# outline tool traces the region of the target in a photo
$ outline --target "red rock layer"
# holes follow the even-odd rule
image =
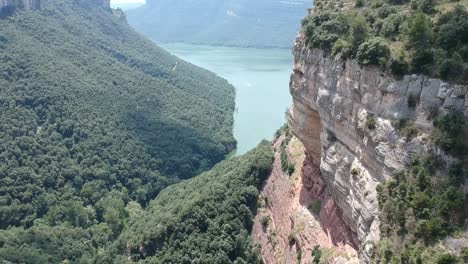
[[[265,264],[282,263],[313,263],[312,251],[316,245],[331,252],[328,263],[357,263],[357,256],[358,240],[341,218],[340,212],[328,192],[326,184],[320,175],[320,169],[307,154],[297,155],[297,153],[304,153],[304,149],[301,143],[294,137],[287,149],[291,160],[296,163],[296,173],[290,176],[285,174],[281,169],[280,150],[281,143],[284,138],[280,137],[274,145],[276,152],[275,160],[273,169],[261,192],[260,201],[261,206],[255,219],[252,234],[255,243],[260,244],[262,257]],[[320,200],[322,204],[319,216],[316,216],[306,208],[315,200]],[[262,225],[263,218],[269,218],[268,226]]]

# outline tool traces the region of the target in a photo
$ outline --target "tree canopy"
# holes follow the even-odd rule
[[[349,6],[351,1],[343,0],[316,0],[312,13],[303,20],[303,30],[307,45],[313,48],[320,48],[330,52],[334,55],[339,55],[343,59],[354,58],[362,65],[376,65],[397,75],[409,74],[414,73],[427,75],[456,83],[464,84],[468,83],[468,16],[467,5],[457,1],[445,0],[377,0],[357,1],[354,7]]]
[[[190,178],[207,170],[223,159],[236,145],[232,133],[235,91],[232,86],[214,74],[176,58],[132,30],[121,17],[114,15],[112,11],[87,0],[44,0],[41,10],[16,12],[0,22],[0,260],[22,263],[58,263],[65,260],[85,263],[127,228],[130,215],[137,214],[168,185]]]

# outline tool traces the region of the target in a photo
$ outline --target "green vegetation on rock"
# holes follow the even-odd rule
[[[424,74],[457,83],[468,83],[468,14],[466,1],[434,0],[377,0],[357,1],[355,7],[349,0],[320,0],[315,2],[315,6],[312,14],[305,18],[302,23],[307,45],[313,48],[319,48],[330,52],[334,55],[340,55],[342,59],[355,58],[361,65],[376,65],[389,70],[396,75],[412,73]]]
[[[466,206],[467,197],[461,187],[466,180],[467,166],[467,128],[462,118],[449,115],[436,120],[432,138],[434,144],[457,159],[450,164],[435,153],[413,161],[407,170],[396,172],[393,178],[378,186],[379,202],[382,240],[378,244],[377,250],[374,257],[378,263],[465,263],[463,252],[459,256],[447,253],[437,247],[438,242],[448,236],[455,236],[458,231],[463,232],[466,228],[468,212]],[[413,127],[415,123],[400,122],[399,129],[403,131],[408,131],[409,127]]]
[[[322,204],[320,200],[316,200],[312,201],[308,207],[309,210],[313,213],[318,216],[319,215],[322,208]]]
[[[291,140],[293,136],[288,124],[285,124],[284,126],[279,129],[276,133],[278,135],[283,135],[284,133],[284,138],[280,146],[280,151],[281,167],[283,171],[289,175],[293,174],[295,170],[295,164],[291,162],[290,162],[288,154],[287,147]]]
[[[0,87],[0,157],[1,227],[24,225],[30,226],[33,220],[49,213],[43,208],[52,208],[78,195],[83,206],[94,205],[112,189],[128,193],[130,198],[143,204],[155,197],[161,189],[180,178],[189,178],[209,168],[224,157],[236,144],[231,132],[233,123],[234,91],[224,80],[171,56],[140,36],[106,10],[98,7],[86,8],[71,1],[51,1],[40,11],[22,12],[0,22]]]

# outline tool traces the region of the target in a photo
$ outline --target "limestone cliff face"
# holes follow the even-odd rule
[[[293,48],[294,66],[290,87],[293,100],[289,121],[292,131],[302,142],[315,163],[320,166],[320,172],[335,202],[341,210],[343,219],[357,235],[361,245],[361,259],[364,263],[372,250],[372,244],[366,242],[379,240],[378,206],[376,186],[391,176],[393,171],[405,168],[415,156],[428,150],[431,146],[429,138],[432,128],[432,119],[435,115],[450,112],[462,112],[467,116],[468,107],[467,86],[449,84],[439,80],[417,75],[405,76],[400,80],[376,67],[362,67],[354,60],[343,61],[339,58],[335,58],[321,50],[305,48],[303,36],[299,35]],[[418,136],[410,140],[403,137],[392,125],[391,120],[406,119],[414,120],[419,132]],[[375,128],[369,129],[368,119],[375,121]]]
[[[41,0],[0,0],[0,18],[5,17],[12,14],[15,10],[35,10],[40,8],[41,6]]]

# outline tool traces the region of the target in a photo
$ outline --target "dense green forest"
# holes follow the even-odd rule
[[[78,227],[67,224],[52,227],[46,223],[39,221],[29,229],[16,228],[0,231],[0,258],[17,263],[68,263],[127,263],[128,254],[133,261],[140,261],[144,263],[216,263],[222,264],[231,263],[258,263],[258,255],[251,242],[250,231],[257,204],[258,189],[270,172],[273,160],[273,153],[269,142],[264,141],[256,148],[243,156],[224,161],[212,169],[195,178],[167,187],[144,211],[138,203],[130,202],[127,197],[118,192],[112,191],[98,203],[94,215],[103,217],[103,221],[88,228]],[[72,210],[73,204],[62,210],[67,213]],[[123,229],[123,233],[118,239],[116,234]],[[76,215],[73,219],[82,219]],[[90,212],[91,208],[83,209]]]
[[[271,47],[289,48],[293,45],[295,37],[300,28],[300,21],[304,16],[313,1],[307,0],[295,0],[289,1],[273,0],[147,0],[145,5],[133,10],[126,11],[129,23],[137,30],[153,40],[163,42],[178,42],[213,45],[266,48]]]
[[[225,161],[216,166],[211,170],[190,180],[168,187],[154,200],[150,204],[147,211],[130,220],[129,227],[120,238],[116,248],[121,247],[117,252],[130,251],[133,260],[142,260],[146,263],[205,263],[209,264],[248,263],[258,263],[258,257],[252,246],[250,235],[253,219],[256,213],[258,190],[271,171],[273,160],[273,153],[269,142],[263,140],[257,148],[240,157]]]
[[[176,58],[133,31],[122,18],[92,0],[44,0],[40,11],[21,11],[0,20],[0,230],[0,259],[21,263],[57,263],[66,259],[76,262],[85,254],[92,256],[127,227],[129,216],[144,207],[167,186],[205,171],[224,158],[236,146],[232,133],[235,90],[224,80],[211,73]]]
[[[432,76],[457,83],[468,83],[468,0],[360,0],[356,1],[340,0],[317,0],[315,5],[313,13],[304,19],[302,23],[307,42],[310,47],[323,49],[343,58],[355,58],[361,65],[376,65],[398,76],[410,73],[418,73]]]

